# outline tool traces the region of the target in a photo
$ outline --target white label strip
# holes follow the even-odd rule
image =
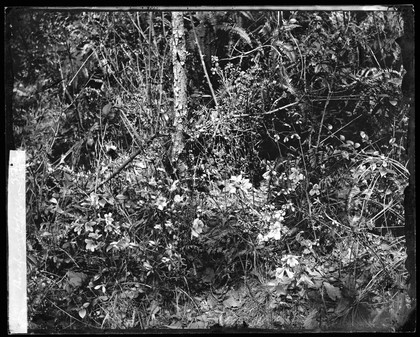
[[[26,241],[26,204],[25,199],[26,191],[25,166],[26,156],[25,151],[10,151],[8,182],[8,206],[7,210],[8,238],[8,307],[9,333],[27,333],[27,296]]]

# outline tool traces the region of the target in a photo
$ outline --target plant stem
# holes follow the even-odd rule
[[[191,13],[189,14],[190,16],[191,24],[195,39],[196,44],[198,49],[200,58],[205,76],[208,83],[211,94],[215,103],[215,106],[218,107],[218,104],[216,96],[209,77],[206,67],[204,59],[200,46],[196,32]]]

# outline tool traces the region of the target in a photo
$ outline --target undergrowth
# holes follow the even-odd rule
[[[185,145],[176,170],[170,161],[173,108],[171,85],[170,22],[163,11],[160,15],[125,13],[74,13],[79,20],[64,15],[35,17],[33,21],[50,29],[48,36],[39,26],[38,38],[47,50],[52,35],[74,47],[70,50],[59,48],[44,54],[48,62],[40,66],[44,76],[72,79],[61,89],[47,88],[41,96],[34,85],[25,85],[25,81],[42,83],[35,74],[18,73],[15,88],[15,139],[27,153],[28,308],[30,325],[33,329],[130,328],[204,328],[214,325],[316,330],[390,330],[402,323],[412,304],[406,295],[406,285],[403,192],[408,180],[405,149],[406,109],[400,95],[402,72],[395,64],[400,56],[391,41],[399,31],[393,16],[382,13],[361,19],[351,16],[346,27],[343,13],[291,13],[281,21],[267,12],[264,25],[248,33],[243,27],[227,25],[229,14],[195,14],[197,32],[206,33],[206,25],[215,26],[211,34],[237,41],[224,46],[231,56],[213,53],[206,64],[212,74],[206,84],[198,79],[204,70],[196,59],[186,65],[189,76],[189,108],[183,136]],[[372,56],[360,64],[355,51],[377,39],[376,24],[395,27],[387,36],[387,49],[372,49],[393,59],[386,67]],[[25,62],[40,56],[25,55],[18,39],[15,44]],[[197,54],[189,36],[190,59]],[[213,101],[206,91],[211,84],[215,87]],[[59,71],[50,65],[60,63]]]

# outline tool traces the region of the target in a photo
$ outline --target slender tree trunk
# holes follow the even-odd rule
[[[147,93],[147,104],[149,109],[152,110],[152,101],[151,84],[152,78],[151,71],[151,67],[152,51],[151,53],[152,45],[152,41],[153,21],[153,12],[149,12],[149,26],[148,47],[148,62],[146,74],[146,78],[147,88],[146,87]]]
[[[172,12],[172,26],[173,30],[172,35],[172,54],[174,81],[173,85],[174,99],[174,132],[172,136],[172,148],[170,156],[171,162],[173,166],[176,166],[180,154],[184,147],[184,142],[183,133],[186,120],[187,110],[187,80],[185,68],[186,54],[186,45],[184,32],[183,13],[181,12]]]
[[[404,202],[405,216],[405,232],[407,251],[406,267],[409,274],[409,294],[411,298],[416,299],[416,186],[415,163],[415,86],[414,75],[415,71],[414,64],[414,10],[413,6],[409,6],[402,9],[402,13],[404,24],[404,35],[396,40],[401,48],[403,64],[406,71],[402,83],[402,90],[405,100],[409,106],[408,140],[407,149],[409,160],[408,169],[410,174],[409,183],[405,190],[405,198]]]

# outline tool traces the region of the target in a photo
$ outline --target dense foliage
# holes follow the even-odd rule
[[[14,134],[17,145],[27,151],[27,199],[29,311],[33,327],[65,329],[76,327],[124,328],[136,326],[205,327],[222,321],[210,315],[209,292],[219,298],[228,319],[246,298],[254,305],[242,306],[242,319],[254,326],[307,329],[347,327],[365,329],[391,329],[401,322],[410,305],[405,295],[406,280],[404,243],[401,230],[404,221],[402,199],[408,176],[405,152],[407,113],[401,94],[402,69],[400,51],[395,39],[401,35],[401,20],[397,12],[198,12],[185,14],[189,115],[184,127],[183,165],[174,169],[170,161],[173,106],[171,35],[171,12],[44,12],[17,10],[10,12],[14,74]],[[110,180],[106,179],[124,165],[123,169]]]

